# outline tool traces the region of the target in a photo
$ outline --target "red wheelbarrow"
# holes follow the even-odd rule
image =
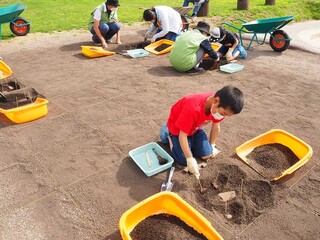
[[[27,7],[20,3],[18,3],[6,7],[0,8],[0,40],[2,36],[1,28],[1,24],[8,23],[10,23],[10,29],[15,35],[20,36],[24,36],[29,33],[30,29],[30,24],[32,24],[25,19],[19,16],[26,8]]]
[[[255,21],[247,22],[242,19],[237,19],[242,22],[242,27],[240,28],[229,23],[225,22],[221,23],[238,30],[240,37],[241,44],[243,45],[242,38],[242,33],[248,34],[252,34],[251,40],[249,44],[246,48],[248,50],[254,40],[260,45],[264,44],[266,39],[267,34],[270,34],[269,44],[274,51],[279,52],[285,51],[289,47],[291,39],[286,32],[280,29],[294,19],[294,16],[286,16],[284,17],[272,18],[256,20]],[[264,34],[264,37],[262,41],[259,41],[257,34]]]

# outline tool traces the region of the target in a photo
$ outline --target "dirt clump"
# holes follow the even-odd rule
[[[248,154],[247,158],[254,167],[266,177],[272,179],[280,175],[283,171],[287,169],[300,160],[292,151],[291,149],[281,144],[275,143],[273,144],[268,144],[257,147],[249,154]]]
[[[274,193],[272,187],[268,181],[249,178],[245,172],[235,165],[226,165],[221,167],[220,167],[216,175],[211,178],[203,178],[203,184],[208,190],[204,193],[198,193],[197,196],[199,203],[205,208],[211,211],[216,211],[223,215],[228,222],[238,224],[247,224],[251,222],[262,213],[263,210],[274,205]],[[227,192],[230,191],[236,191],[236,197],[226,202],[221,201],[218,195],[220,193]]]
[[[154,215],[147,218],[142,221],[134,228],[130,234],[133,240],[152,240],[156,239],[161,240],[167,240],[186,239],[190,240],[195,239],[199,239],[203,240],[207,239],[206,237],[196,231],[191,227],[177,217],[172,215],[164,214],[160,214],[158,215]]]

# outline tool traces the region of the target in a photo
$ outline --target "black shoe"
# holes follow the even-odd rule
[[[205,70],[203,68],[195,67],[187,71],[187,73],[203,73]]]

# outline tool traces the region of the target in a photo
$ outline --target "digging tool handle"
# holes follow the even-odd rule
[[[172,177],[175,169],[175,167],[171,167],[169,171],[167,171],[166,183],[172,182],[171,181]]]

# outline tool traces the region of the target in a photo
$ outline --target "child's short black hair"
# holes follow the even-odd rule
[[[214,96],[215,97],[219,97],[220,99],[220,101],[218,107],[222,107],[226,109],[228,109],[228,108],[235,114],[236,114],[240,113],[242,109],[244,104],[244,100],[242,91],[235,87],[231,86],[226,86],[216,92]]]
[[[150,21],[154,19],[155,14],[154,9],[146,9],[143,14],[143,19],[146,21]]]

